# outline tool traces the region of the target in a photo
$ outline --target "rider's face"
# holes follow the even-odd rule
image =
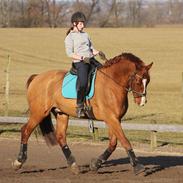
[[[77,27],[78,31],[82,31],[84,28],[85,27],[84,22],[78,22],[78,24],[74,23],[74,25]]]

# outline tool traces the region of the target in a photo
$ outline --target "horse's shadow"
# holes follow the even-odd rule
[[[183,166],[183,156],[149,156],[147,157],[138,157],[139,161],[144,165],[146,166],[145,171],[144,177],[149,175],[167,168],[169,168],[177,166]],[[129,159],[127,158],[119,158],[121,159],[110,160],[106,162],[103,165],[103,167],[107,167],[114,166],[121,164],[127,164],[129,163]]]
[[[21,168],[20,173],[21,174],[26,174],[37,173],[41,173],[45,172],[50,171],[62,170],[68,168],[65,166],[63,167],[50,168],[46,169],[40,169],[26,170],[22,170]]]
[[[154,173],[164,170],[164,169],[179,166],[183,166],[183,156],[149,156],[147,157],[139,157],[140,162],[144,165],[146,166],[144,176],[147,176]],[[102,166],[100,170],[99,168],[98,174],[109,174],[113,173],[124,172],[129,171],[127,167],[127,169],[117,170],[105,170],[105,168],[125,164],[129,164],[129,159],[127,158],[122,158],[118,159],[114,159],[106,161]],[[27,170],[21,171],[21,174],[38,173],[40,173],[48,171],[53,171],[66,169],[67,167],[64,166],[64,167],[51,168],[47,169]],[[88,164],[84,164],[86,165],[81,165],[80,168],[82,174],[89,173],[90,171],[90,169]]]

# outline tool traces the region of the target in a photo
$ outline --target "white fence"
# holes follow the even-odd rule
[[[156,137],[157,132],[177,132],[182,133],[183,131],[183,125],[176,125],[158,124],[142,124],[128,123],[122,122],[122,125],[123,129],[132,130],[136,130],[149,131],[151,134],[151,149],[153,149],[157,147],[157,135]],[[0,117],[0,123],[12,124],[15,123],[26,123],[28,118],[24,117]],[[88,127],[88,123],[87,120],[79,119],[70,119],[69,121],[69,125],[72,126]],[[104,122],[100,121],[94,121],[94,128],[96,131],[97,133],[98,129],[99,128],[106,128],[106,126]],[[53,123],[55,123],[55,120],[53,120]]]

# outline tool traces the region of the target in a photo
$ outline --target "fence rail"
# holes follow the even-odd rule
[[[144,124],[128,123],[122,122],[121,124],[123,128],[124,129],[131,130],[135,130],[150,131],[151,133],[151,149],[153,149],[157,147],[157,132],[177,132],[182,133],[183,131],[183,125],[178,125],[160,124]],[[24,117],[0,117],[0,125],[1,123],[12,124],[17,124],[26,123],[28,119],[29,118]],[[88,124],[87,120],[81,119],[70,119],[69,121],[69,125],[72,126],[88,127]],[[104,122],[100,121],[94,121],[94,125],[96,132],[98,129],[99,128],[106,128],[106,124]],[[55,123],[55,120],[53,120],[53,123]]]
[[[183,125],[178,125],[160,124],[144,124],[128,123],[122,122],[121,124],[123,128],[123,129],[132,130],[140,130],[149,131],[166,132],[183,132]],[[11,123],[9,124],[16,123],[26,123],[28,119],[27,117],[0,117],[0,123]],[[88,123],[87,120],[81,119],[70,119],[69,121],[69,125],[74,126],[88,127]],[[100,121],[94,121],[94,123],[95,127],[100,128],[106,128],[106,126],[104,122]],[[55,120],[52,121],[55,123]]]

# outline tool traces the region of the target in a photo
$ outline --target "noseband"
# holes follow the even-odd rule
[[[125,89],[129,92],[131,92],[136,94],[138,95],[134,97],[136,98],[141,97],[145,97],[146,95],[146,91],[144,92],[139,92],[134,89],[133,90],[132,84],[135,78],[138,77],[142,79],[143,79],[143,77],[139,75],[135,72],[129,77],[129,79],[128,84],[129,82],[129,87]]]

